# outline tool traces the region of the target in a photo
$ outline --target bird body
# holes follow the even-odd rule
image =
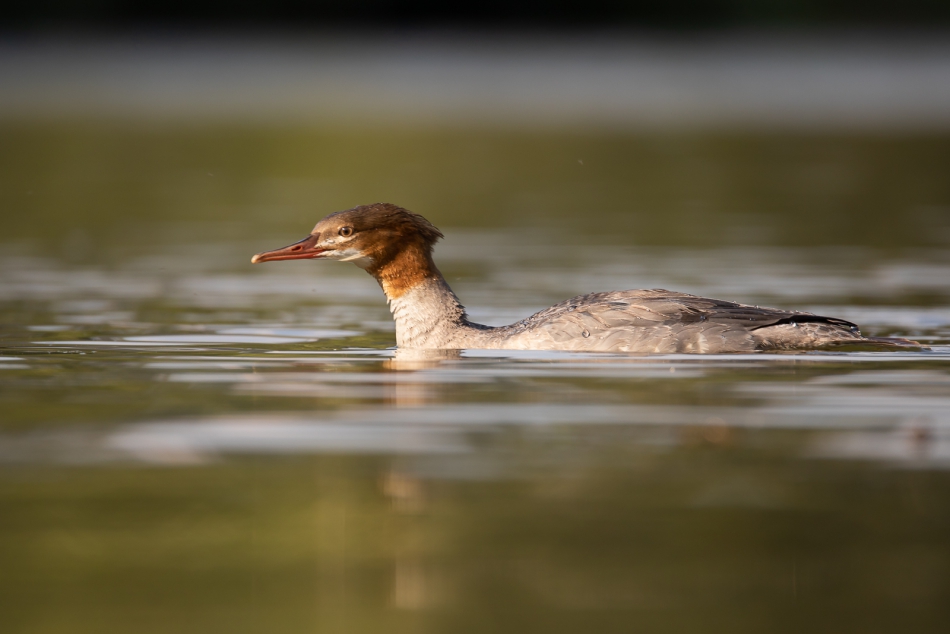
[[[465,310],[432,260],[432,247],[442,234],[421,216],[389,203],[378,203],[331,214],[318,223],[309,237],[285,248],[256,255],[251,262],[307,258],[352,261],[375,277],[386,295],[395,322],[397,347],[415,349],[492,349],[590,351],[645,353],[728,353],[770,350],[804,350],[846,344],[920,348],[918,343],[901,339],[863,337],[855,323],[808,313],[753,306],[659,289],[602,292],[574,297],[508,326],[492,327],[470,322]]]

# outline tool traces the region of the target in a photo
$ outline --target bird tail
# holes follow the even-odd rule
[[[895,350],[912,351],[929,350],[930,348],[918,342],[909,339],[893,337],[861,337],[856,339],[844,339],[832,343],[827,347],[839,350],[843,348],[849,351],[870,351]]]
[[[866,337],[867,340],[876,344],[891,347],[899,348],[930,349],[919,342],[904,338],[892,337]]]

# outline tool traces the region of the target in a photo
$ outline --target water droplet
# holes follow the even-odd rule
[[[586,329],[582,331],[582,335],[584,338],[588,338],[590,336],[590,332]]]

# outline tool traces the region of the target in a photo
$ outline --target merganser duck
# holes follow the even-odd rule
[[[395,321],[397,347],[412,349],[491,349],[593,351],[644,353],[727,353],[776,350],[806,350],[841,344],[865,344],[919,348],[921,344],[901,339],[863,337],[856,325],[845,320],[800,312],[746,305],[659,289],[600,292],[571,298],[508,326],[492,327],[471,322],[462,305],[432,260],[433,245],[444,235],[422,216],[390,203],[376,203],[330,214],[318,222],[309,236],[287,247],[254,255],[251,263],[299,259],[328,259],[357,264],[376,279],[386,296]]]

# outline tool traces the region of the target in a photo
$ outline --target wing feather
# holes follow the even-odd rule
[[[813,345],[817,342],[861,338],[856,326],[843,320],[818,316],[808,313],[746,305],[658,289],[595,293],[576,297],[551,307],[505,329],[507,338],[530,347],[549,347],[558,349],[645,352],[735,352],[762,349],[785,349]]]

